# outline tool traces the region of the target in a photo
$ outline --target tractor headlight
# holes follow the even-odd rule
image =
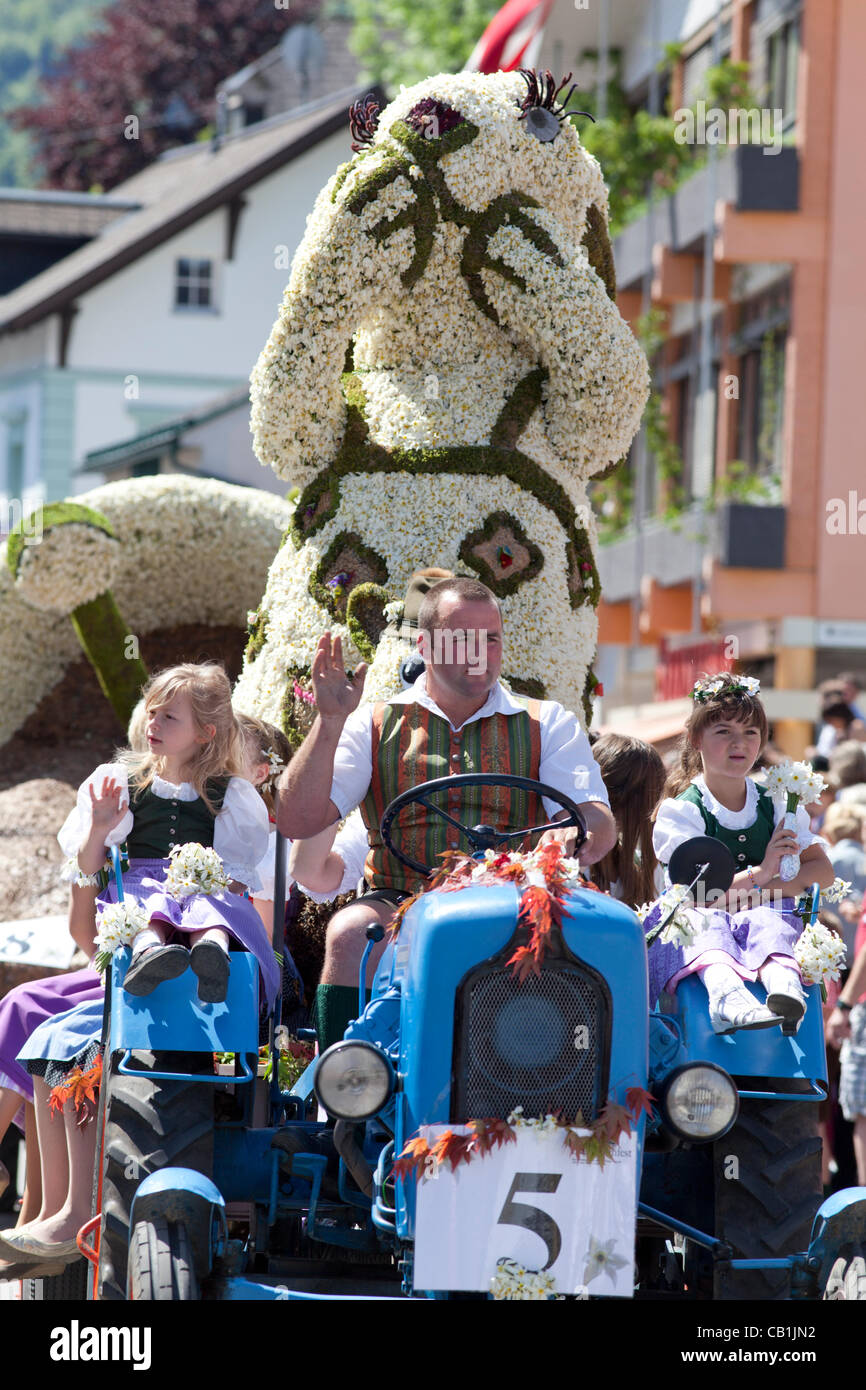
[[[726,1133],[735,1122],[739,1109],[739,1099],[737,1090],[732,1079],[726,1071],[711,1063],[685,1065],[675,1069],[666,1080],[660,1098],[660,1108],[664,1123],[682,1139],[703,1142],[714,1140]]]
[[[370,1043],[350,1040],[337,1043],[326,1050],[317,1062],[314,1083],[316,1095],[329,1114],[337,1118],[351,1120],[364,1120],[376,1114],[387,1102],[394,1088],[394,1070],[386,1055]]]

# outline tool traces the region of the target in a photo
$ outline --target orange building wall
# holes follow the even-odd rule
[[[823,391],[818,485],[815,490],[818,561],[816,612],[818,618],[866,619],[866,534],[829,535],[826,528],[826,502],[831,498],[848,499],[849,489],[866,502],[866,199],[866,155],[863,148],[863,62],[866,55],[866,3],[862,0],[835,0],[839,18],[834,32],[833,81],[829,95],[833,112],[833,140],[827,156],[830,162],[826,300],[823,325],[825,348],[821,383]],[[861,522],[866,533],[866,514]]]

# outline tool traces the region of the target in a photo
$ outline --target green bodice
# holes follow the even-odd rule
[[[126,842],[130,859],[167,859],[172,846],[193,842],[209,847],[213,847],[215,818],[201,797],[188,801],[158,796],[150,786],[131,796],[130,805],[135,822]],[[207,785],[208,795],[217,812],[221,809],[228,784],[229,777],[212,778]]]
[[[706,807],[698,787],[693,782],[677,799],[689,801],[697,806],[704,822],[706,834],[723,842],[732,853],[738,872],[747,867],[754,867],[762,863],[775,827],[775,813],[771,797],[759,786],[756,820],[749,826],[733,829],[722,826],[716,818]]]

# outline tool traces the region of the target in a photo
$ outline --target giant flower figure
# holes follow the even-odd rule
[[[355,157],[335,174],[319,196],[294,262],[279,316],[252,375],[253,428],[258,459],[300,490],[288,537],[270,571],[266,593],[254,622],[235,702],[296,732],[316,642],[326,626],[341,634],[350,661],[373,656],[364,698],[382,698],[400,689],[397,645],[381,637],[384,605],[402,595],[413,572],[430,564],[478,575],[502,600],[507,639],[504,675],[515,691],[557,699],[578,710],[591,684],[599,584],[594,555],[596,536],[585,485],[627,453],[649,391],[645,357],[615,305],[605,186],[597,162],[584,150],[550,74],[463,74],[431,78],[403,92],[380,113],[372,102],[352,109]]]

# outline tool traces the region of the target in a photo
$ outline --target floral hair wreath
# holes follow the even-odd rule
[[[277,776],[286,766],[285,762],[273,747],[269,747],[265,755],[269,764],[269,768],[268,781]]]
[[[721,677],[696,681],[691,694],[691,698],[698,703],[702,703],[722,693],[731,694],[745,694],[751,696],[757,696],[760,690],[760,681],[756,678],[728,674]]]

